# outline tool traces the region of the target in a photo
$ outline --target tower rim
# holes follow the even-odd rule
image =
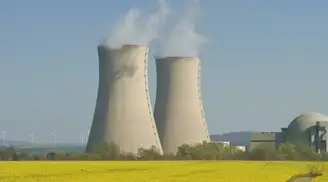
[[[101,48],[103,48],[111,50],[117,50],[121,49],[125,47],[148,47],[148,45],[146,44],[122,44],[121,46],[113,47],[112,47],[108,45],[102,44],[100,44],[96,47]]]

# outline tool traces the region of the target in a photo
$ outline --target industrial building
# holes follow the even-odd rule
[[[153,114],[148,91],[148,76],[147,72],[148,58],[148,47],[143,45],[124,45],[120,48],[112,48],[101,45],[98,46],[99,66],[99,79],[98,92],[94,115],[87,145],[86,152],[92,152],[93,146],[99,143],[114,143],[118,144],[123,152],[128,152],[137,153],[139,148],[148,148],[155,146],[160,153],[176,153],[179,146],[186,144],[195,144],[210,140],[204,113],[202,102],[200,80],[200,60],[195,57],[168,57],[156,59],[157,81],[156,98],[154,112]],[[286,142],[298,145],[303,145],[311,147],[318,152],[328,152],[327,138],[328,116],[319,113],[309,112],[300,115],[293,119],[289,125],[278,132],[255,132],[250,135],[250,140],[247,150],[252,150],[259,147],[270,148],[277,148],[281,143]],[[241,146],[243,151],[246,148]]]
[[[157,79],[156,102],[155,100],[154,116],[160,139],[164,153],[176,153],[178,147],[184,144],[195,144],[210,140],[205,119],[202,103],[200,81],[200,59],[193,57],[167,57],[165,58],[160,58],[156,59]]]
[[[227,147],[231,146],[231,143],[228,141],[210,141],[217,144],[221,144],[224,146],[222,147]]]
[[[287,128],[282,128],[280,132],[261,132],[253,133],[250,138],[250,143],[249,150],[252,150],[258,147],[262,147],[269,148],[267,147],[277,148],[281,142],[285,142],[292,143],[292,144],[309,146],[318,152],[328,152],[327,137],[326,133],[328,125],[328,116],[318,113],[312,112],[308,112],[310,113],[305,113],[298,116],[294,119],[290,123]]]
[[[99,82],[97,100],[95,108],[94,116],[87,145],[86,152],[92,152],[93,146],[99,143],[114,143],[119,145],[122,151],[127,152],[137,153],[139,148],[148,148],[155,146],[161,153],[162,150],[154,119],[148,91],[147,75],[148,47],[141,45],[124,45],[120,48],[114,49],[102,45],[98,46],[99,66]]]

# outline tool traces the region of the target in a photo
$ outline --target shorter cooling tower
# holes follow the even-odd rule
[[[204,115],[201,96],[200,85],[200,59],[193,57],[168,57],[166,58],[162,58],[156,59],[157,77],[157,86],[156,99],[154,113],[155,120],[164,153],[176,153],[178,147],[184,144],[194,144],[210,140]]]
[[[147,46],[131,45],[124,45],[122,48],[114,49],[103,46],[98,46],[99,64],[99,84],[97,100],[92,125],[88,142],[86,152],[92,152],[94,145],[114,142],[119,145],[121,150],[125,152],[137,153],[139,148],[148,148],[155,146],[161,153],[162,151],[154,120],[148,92],[147,73]]]

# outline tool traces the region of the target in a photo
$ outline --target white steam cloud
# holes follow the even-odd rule
[[[118,48],[125,44],[143,44],[143,45],[147,44],[154,39],[159,38],[159,30],[164,23],[169,12],[169,8],[168,8],[166,0],[158,0],[158,9],[155,14],[147,15],[143,16],[142,12],[138,9],[134,8],[129,11],[117,24],[112,30],[107,37],[101,44],[114,48]]]
[[[196,32],[196,24],[201,15],[201,7],[198,0],[190,1],[192,0],[186,0],[187,6],[186,4],[186,9],[178,20],[170,30],[164,39],[163,39],[161,52],[159,52],[159,56],[163,57],[176,56],[198,57],[200,53],[200,49],[202,44],[206,42],[206,38]]]

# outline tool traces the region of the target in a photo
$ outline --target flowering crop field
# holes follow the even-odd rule
[[[194,182],[258,182],[284,182],[290,177],[297,174],[308,173],[312,165],[319,165],[323,168],[323,175],[313,180],[317,182],[322,181],[328,181],[328,174],[324,169],[328,167],[328,163],[292,162],[273,162],[265,161],[261,162],[243,161],[100,161],[47,161],[31,161],[27,162],[0,162],[0,182],[35,182],[39,181],[52,182],[134,182]]]

